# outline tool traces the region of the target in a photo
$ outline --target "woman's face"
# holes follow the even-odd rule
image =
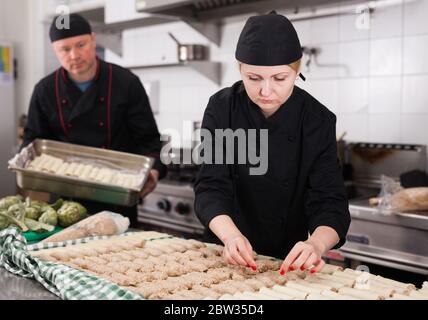
[[[297,72],[287,65],[271,66],[257,66],[240,63],[240,70],[242,79],[248,96],[256,105],[258,105],[267,118],[277,111],[282,104],[291,96],[294,86],[295,81],[297,76]]]

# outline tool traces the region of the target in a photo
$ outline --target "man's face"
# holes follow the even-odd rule
[[[96,41],[95,34],[88,35],[83,35],[60,40],[54,42],[53,47],[56,55],[62,67],[68,71],[71,75],[82,75],[88,72],[96,62]]]

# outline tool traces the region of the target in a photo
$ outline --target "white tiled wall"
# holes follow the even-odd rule
[[[303,71],[307,79],[307,83],[297,82],[300,86],[306,89],[338,116],[337,130],[339,134],[346,130],[348,140],[385,142],[428,143],[428,0],[402,0],[397,5],[376,9],[371,16],[369,29],[357,29],[356,24],[357,15],[348,15],[299,21],[293,22],[300,36],[302,45],[318,47],[322,50],[316,61],[312,61],[308,70],[305,66]],[[242,17],[222,26],[222,39],[220,47],[210,44],[212,60],[222,62],[222,84],[219,86],[193,71],[185,68],[170,68],[141,70],[137,72],[143,81],[160,80],[160,113],[156,116],[161,132],[171,127],[183,132],[182,125],[183,120],[200,120],[210,96],[222,87],[229,86],[239,79],[239,75],[234,58],[234,51],[239,34],[247,17]],[[158,63],[176,61],[175,44],[167,37],[167,32],[171,31],[183,42],[208,43],[206,39],[184,23],[175,23],[126,32],[124,38],[124,60],[108,53],[108,59],[124,64]]]

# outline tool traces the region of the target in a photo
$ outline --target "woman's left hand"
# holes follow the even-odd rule
[[[304,242],[298,242],[289,253],[285,259],[280,269],[280,274],[282,275],[289,271],[292,271],[300,268],[302,271],[309,268],[312,266],[310,273],[314,273],[320,271],[324,267],[325,263],[321,258],[324,251],[321,244],[317,243],[308,240]]]
[[[158,171],[153,169],[154,170],[151,170],[148,178],[141,192],[140,193],[140,197],[143,198],[155,189],[156,186],[159,178],[159,173]]]

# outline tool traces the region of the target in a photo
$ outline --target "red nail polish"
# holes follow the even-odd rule
[[[306,269],[305,266],[301,266],[300,269],[302,271],[304,271]]]
[[[284,270],[280,270],[280,275],[282,275],[282,277],[285,273],[285,271]]]
[[[293,266],[291,266],[288,268],[292,271],[294,271],[296,268]]]
[[[246,264],[246,267],[249,268],[251,266],[248,264]]]
[[[253,271],[256,271],[257,269],[257,267],[255,266],[253,266],[251,267]]]
[[[311,272],[309,273],[313,273],[317,272],[313,269],[309,271]]]

